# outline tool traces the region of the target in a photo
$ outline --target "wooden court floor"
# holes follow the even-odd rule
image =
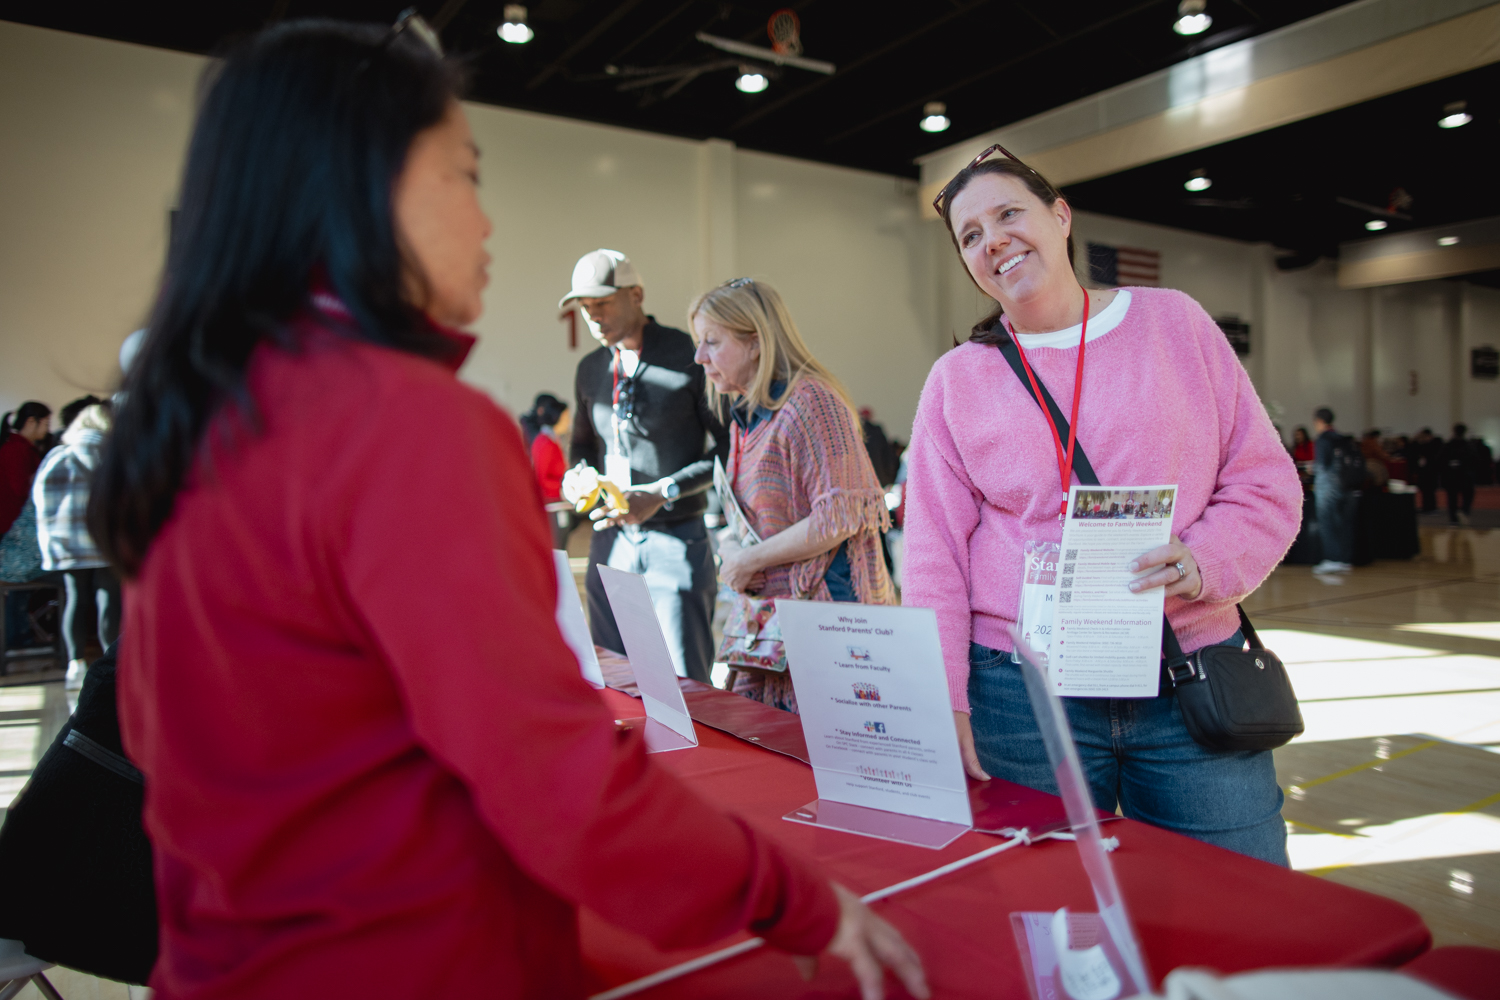
[[[1423,556],[1410,562],[1377,563],[1334,578],[1317,578],[1306,567],[1281,567],[1245,605],[1265,642],[1287,662],[1308,727],[1304,736],[1275,753],[1293,864],[1303,871],[1399,900],[1422,913],[1438,944],[1475,944],[1500,947],[1500,712],[1500,532],[1423,527]]]

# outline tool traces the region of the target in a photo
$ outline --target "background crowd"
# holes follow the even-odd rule
[[[60,603],[48,595],[58,591],[39,588],[9,590],[5,596],[5,651],[23,651],[53,642],[59,632],[65,645],[68,662],[66,685],[73,691],[82,686],[90,642],[96,641],[100,652],[114,642],[119,631],[121,599],[119,579],[93,541],[86,522],[91,477],[110,426],[111,403],[88,394],[61,407],[59,431],[51,431],[51,409],[33,400],[0,418],[0,580],[13,584],[60,583],[64,598]]]

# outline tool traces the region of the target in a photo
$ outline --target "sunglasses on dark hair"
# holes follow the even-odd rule
[[[939,216],[944,216],[943,207],[953,185],[964,172],[974,169],[996,152],[1001,154],[1040,180],[1050,190],[1054,190],[1051,184],[1045,181],[1035,170],[997,143],[985,149],[976,156],[941,189],[933,201],[933,207]]]
[[[404,32],[409,30],[411,34],[441,59],[444,54],[440,39],[436,30],[418,12],[416,7],[409,7],[401,12],[382,43],[382,48],[388,47]]]

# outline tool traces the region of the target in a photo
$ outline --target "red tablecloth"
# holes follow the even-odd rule
[[[1416,912],[1394,901],[1267,864],[1127,819],[1107,827],[1122,845],[1111,857],[1154,977],[1186,964],[1230,972],[1269,966],[1320,965],[1400,965],[1429,948],[1431,935]],[[1014,849],[874,905],[877,912],[896,925],[922,955],[935,997],[1028,997],[1007,914],[1014,911],[1095,910],[1095,904],[1073,843],[1050,841]],[[788,823],[779,817],[817,797],[812,772],[806,765],[698,724],[699,747],[655,755],[656,761],[684,779],[704,798],[739,814],[790,847],[818,860],[832,876],[862,895],[995,845],[1000,839],[971,832],[940,852]],[[802,983],[789,957],[763,948],[640,994],[648,998],[848,997],[856,995],[853,979],[838,961],[826,962],[813,983]],[[640,938],[585,914],[581,922],[585,957],[602,990],[733,943],[734,938],[694,952],[660,952]],[[641,704],[613,690],[603,694],[620,719],[642,715]],[[890,996],[907,996],[892,980]]]

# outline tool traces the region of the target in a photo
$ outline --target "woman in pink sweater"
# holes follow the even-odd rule
[[[1068,415],[1081,372],[1076,434],[1102,484],[1178,484],[1172,542],[1142,555],[1132,569],[1149,569],[1132,588],[1166,587],[1166,614],[1186,651],[1213,644],[1242,644],[1235,605],[1258,586],[1286,552],[1298,529],[1301,499],[1296,471],[1242,367],[1215,323],[1194,300],[1175,290],[1141,288],[1084,292],[1074,274],[1070,207],[1044,178],[1006,154],[972,164],[945,187],[938,206],[971,277],[1000,306],[967,343],[940,359],[927,379],[915,421],[909,461],[903,603],[936,609],[965,766],[975,778],[997,777],[1056,791],[1018,667],[1009,661],[1026,541],[1061,539],[1060,502],[1066,493],[1048,420],[996,347],[1014,336],[1036,376]],[[1154,699],[1069,698],[1068,713],[1097,805],[1268,861],[1287,864],[1280,795],[1270,752],[1212,753],[1191,740],[1169,685]],[[1081,321],[1088,308],[1084,369],[1079,368]]]

